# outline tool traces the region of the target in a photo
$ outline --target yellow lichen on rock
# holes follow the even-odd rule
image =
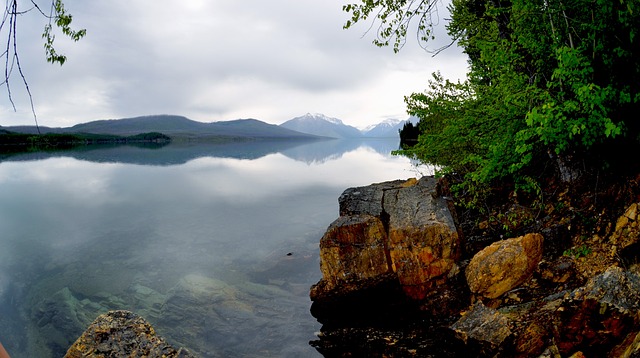
[[[531,276],[542,257],[542,249],[543,237],[539,234],[528,234],[522,237],[495,242],[476,254],[466,268],[465,275],[470,289],[474,294],[491,299],[496,298],[520,285]]]

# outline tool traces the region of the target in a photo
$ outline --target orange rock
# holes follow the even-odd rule
[[[375,184],[365,187],[347,189],[339,198],[341,216],[330,225],[320,242],[320,253],[322,280],[312,288],[311,295],[312,300],[367,288],[367,285],[391,278],[398,281],[406,295],[414,299],[426,298],[434,286],[446,281],[451,272],[457,272],[456,262],[460,254],[460,237],[446,199],[436,195],[436,180],[431,177],[424,177],[419,180],[398,181]]]
[[[496,298],[520,285],[531,276],[542,257],[543,236],[539,234],[528,234],[522,237],[495,242],[476,254],[466,268],[465,275],[471,291],[475,294],[491,299]]]

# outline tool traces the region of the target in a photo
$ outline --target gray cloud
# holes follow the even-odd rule
[[[68,55],[69,61],[61,68],[45,63],[40,34],[44,21],[33,13],[21,17],[20,51],[42,126],[64,126],[89,120],[161,113],[181,114],[196,120],[207,121],[252,117],[273,123],[279,123],[306,112],[321,112],[362,127],[389,117],[405,117],[403,96],[424,89],[430,73],[439,69],[445,76],[456,78],[463,76],[467,62],[456,48],[433,58],[411,40],[398,55],[389,48],[381,49],[371,45],[372,33],[362,38],[367,25],[346,31],[341,28],[348,15],[341,11],[342,0],[286,0],[237,2],[197,0],[92,0],[65,0],[66,7],[74,16],[74,24],[88,29],[87,38],[73,44],[59,35],[56,40],[60,51]],[[32,122],[25,95],[17,96],[18,113],[13,113],[4,98],[0,98],[1,125]],[[14,79],[13,92],[22,92],[18,80]]]

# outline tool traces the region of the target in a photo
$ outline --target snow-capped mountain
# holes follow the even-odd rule
[[[387,119],[382,122],[377,124],[371,125],[362,130],[363,135],[366,137],[375,137],[379,138],[388,137],[399,137],[399,131],[403,126],[406,121],[398,119]]]
[[[408,121],[412,122],[413,124],[417,124],[419,118],[411,116],[407,119],[403,120],[399,119],[387,119],[380,123],[368,126],[368,127],[362,130],[362,132],[365,137],[378,138],[399,137],[399,131],[403,128],[405,123]]]
[[[326,116],[322,114],[314,114],[308,113],[302,116],[294,118],[279,125],[282,127],[304,133],[327,137],[338,138],[358,138],[362,137],[362,133],[357,128],[345,124],[339,119]]]

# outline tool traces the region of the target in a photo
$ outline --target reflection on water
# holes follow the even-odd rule
[[[216,144],[188,143],[181,142],[164,145],[151,144],[117,145],[95,145],[83,146],[72,149],[43,152],[0,154],[0,161],[20,161],[41,160],[61,156],[96,162],[112,162],[147,165],[172,165],[183,164],[198,158],[208,157],[246,159],[258,159],[271,154],[280,153],[292,159],[309,163],[319,163],[340,158],[345,153],[353,151],[360,147],[368,147],[382,155],[386,155],[392,151],[398,149],[398,140],[392,139],[354,139],[348,140],[340,139],[307,141],[295,140],[267,141],[269,140],[244,141]]]
[[[417,175],[407,159],[377,152],[374,145],[344,144],[328,141],[303,145],[264,143],[241,150],[237,142],[228,146],[170,146],[153,150],[131,147],[114,147],[41,156],[25,155],[6,158],[0,165],[0,338],[13,357],[59,357],[97,315],[111,309],[128,309],[146,317],[172,344],[187,346],[203,357],[319,356],[308,344],[319,326],[309,313],[308,287],[319,279],[318,242],[328,224],[337,217],[337,198],[344,188]],[[384,148],[379,140],[376,148]]]

